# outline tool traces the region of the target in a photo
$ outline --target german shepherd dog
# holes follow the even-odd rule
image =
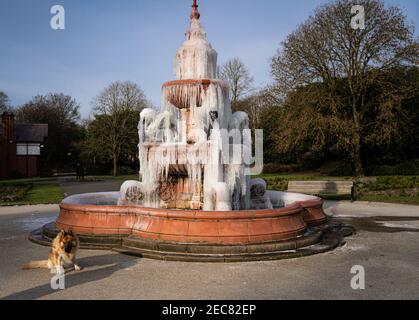
[[[75,271],[80,271],[81,269],[76,263],[76,256],[79,246],[79,240],[77,236],[71,231],[67,232],[62,229],[58,234],[54,240],[52,244],[52,249],[50,254],[48,260],[38,261],[33,261],[27,264],[22,267],[23,270],[38,269],[50,269],[52,273],[61,273],[65,265],[73,265]]]

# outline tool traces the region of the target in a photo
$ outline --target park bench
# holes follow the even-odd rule
[[[288,186],[288,192],[297,193],[302,193],[311,195],[324,196],[349,196],[354,199],[354,181],[289,181]]]

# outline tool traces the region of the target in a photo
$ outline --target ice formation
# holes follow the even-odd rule
[[[139,136],[140,182],[128,181],[122,186],[120,194],[120,203],[136,203],[147,207],[160,208],[202,210],[209,211],[225,211],[257,208],[264,209],[273,207],[266,191],[266,184],[263,180],[250,181],[249,159],[251,158],[252,141],[250,132],[248,115],[243,112],[232,113],[229,96],[229,88],[227,83],[216,78],[217,62],[217,53],[206,39],[206,34],[201,25],[198,7],[194,1],[189,30],[186,33],[186,40],[176,54],[174,66],[175,80],[165,83],[162,90],[162,113],[158,114],[154,109],[147,109],[142,112],[139,127]]]

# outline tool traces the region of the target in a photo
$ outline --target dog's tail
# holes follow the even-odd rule
[[[41,261],[33,261],[29,263],[22,266],[23,271],[24,270],[39,269],[47,269],[48,267],[48,260],[45,260]]]

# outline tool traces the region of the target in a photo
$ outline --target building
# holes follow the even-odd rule
[[[25,177],[29,178],[39,176],[41,171],[42,164],[41,159],[41,154],[48,135],[48,124],[16,124],[12,113],[4,113],[1,117],[0,130],[0,178]]]

